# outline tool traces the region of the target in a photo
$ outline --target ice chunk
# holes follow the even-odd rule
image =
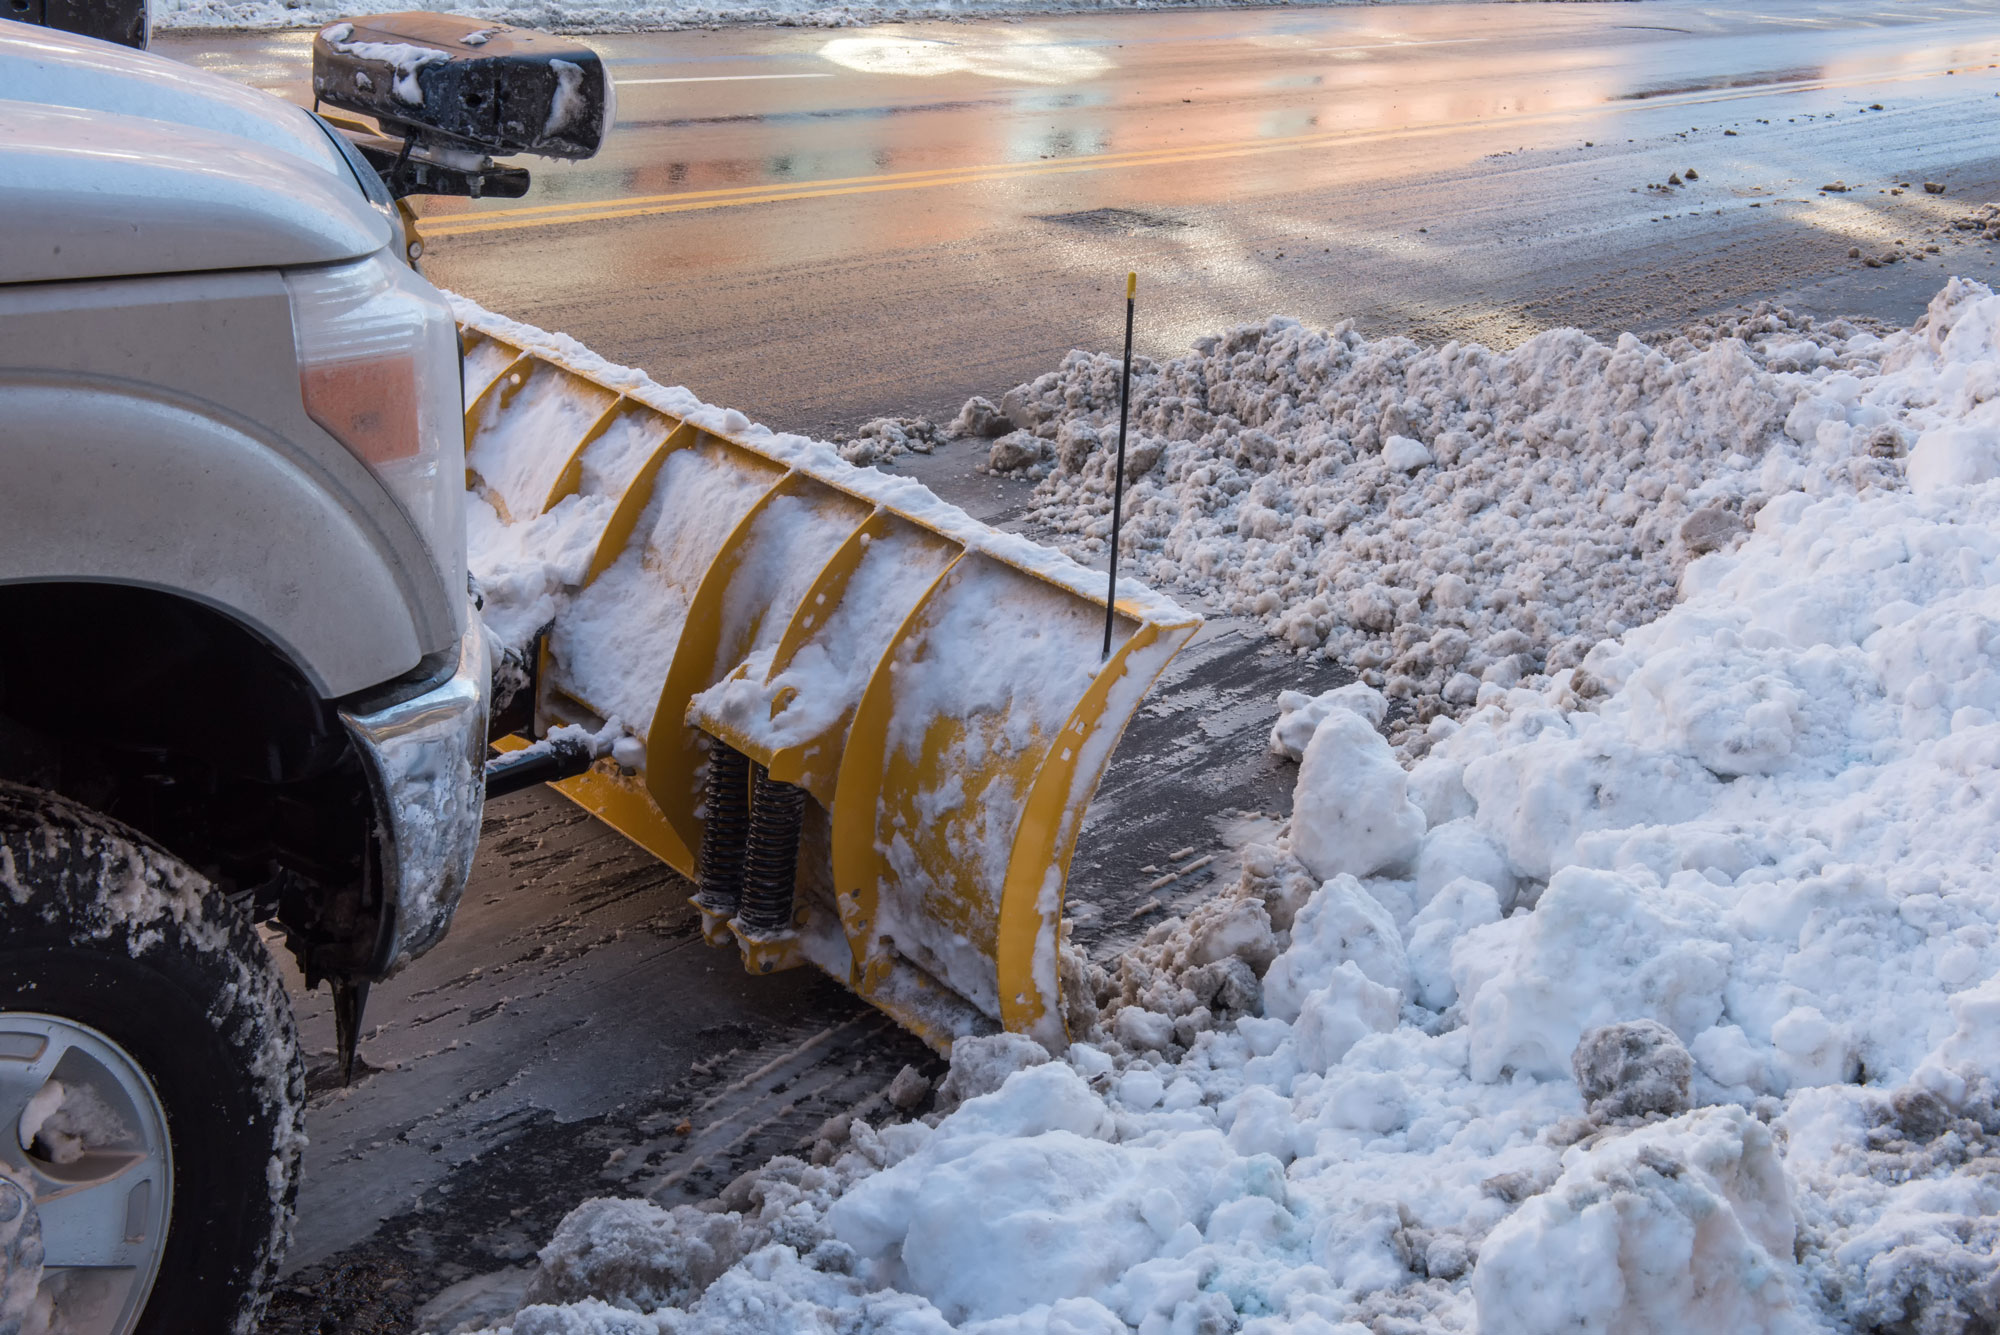
[[[1306,1070],[1323,1073],[1340,1061],[1355,1044],[1372,1033],[1384,1033],[1396,1027],[1400,1009],[1400,994],[1369,979],[1350,959],[1333,970],[1326,985],[1306,996],[1293,1031],[1300,1063]]]
[[[1384,443],[1382,452],[1384,464],[1398,472],[1412,472],[1434,462],[1434,455],[1422,442],[1403,435],[1390,435]]]
[[[1279,716],[1272,730],[1270,741],[1272,752],[1294,761],[1300,760],[1320,723],[1335,709],[1345,709],[1366,719],[1371,726],[1379,728],[1387,716],[1387,701],[1379,691],[1363,682],[1354,682],[1311,697],[1297,691],[1282,691],[1278,696]]]
[[[1414,1000],[1434,1010],[1444,1010],[1457,1000],[1457,991],[1451,972],[1452,947],[1472,929],[1501,921],[1501,904],[1492,886],[1462,876],[1438,889],[1410,922],[1407,954],[1412,975]]]
[[[565,1216],[551,1240],[538,1252],[539,1269],[524,1298],[527,1304],[569,1302],[592,1297],[644,1310],[688,1301],[739,1260],[745,1251],[739,1215],[707,1212],[685,1204],[669,1210],[637,1198],[599,1198],[585,1201]]]
[[[1044,444],[1027,431],[1014,431],[995,440],[989,452],[988,467],[994,472],[1011,472],[1023,470],[1040,461],[1044,456]]]
[[[1909,481],[1915,492],[1926,493],[1988,481],[2000,475],[2000,432],[1991,426],[1953,423],[1936,427],[1921,434],[1911,450],[1907,466]]]
[[[1851,1079],[1855,1058],[1845,1033],[1814,1006],[1802,1005],[1793,1008],[1772,1026],[1771,1036],[1778,1053],[1778,1063],[1794,1086],[1815,1085],[1842,1082]]]
[[[1426,832],[1417,854],[1415,895],[1420,910],[1443,886],[1462,877],[1482,882],[1496,895],[1502,914],[1512,908],[1515,896],[1515,880],[1503,850],[1471,820],[1457,819],[1437,826]]]
[[[1697,892],[1674,885],[1661,887],[1647,875],[1569,868],[1552,880],[1533,913],[1486,929],[1511,941],[1516,952],[1499,974],[1483,982],[1475,977],[1480,962],[1457,953],[1452,964],[1469,1030],[1470,1066],[1475,1079],[1495,1080],[1512,1070],[1568,1077],[1571,1056],[1586,1029],[1627,1019],[1656,1018],[1678,1034],[1696,1035],[1717,1021],[1733,954],[1727,930],[1711,902]]]
[[[1322,880],[1344,874],[1369,876],[1406,867],[1414,857],[1425,828],[1424,814],[1408,797],[1406,775],[1383,738],[1366,719],[1345,709],[1332,709],[1316,728],[1303,756],[1294,795],[1292,848],[1303,864]]]
[[[1601,1332],[1605,1335],[1678,1335],[1693,1331],[1729,1332],[1733,1335],[1801,1335],[1820,1328],[1796,1308],[1791,1201],[1768,1129],[1737,1107],[1705,1110],[1645,1127],[1567,1158],[1561,1179],[1495,1228],[1483,1245],[1472,1283],[1483,1335],[1553,1335],[1557,1332]]]
[[[1009,421],[990,400],[980,396],[974,396],[968,399],[946,430],[953,437],[967,436],[989,438],[1006,434],[1011,427]]]
[[[835,1234],[865,1258],[898,1264],[908,1289],[927,1297],[955,1321],[999,1318],[1045,1303],[1100,1294],[1133,1266],[1157,1254],[1168,1237],[1206,1205],[1208,1190],[1195,1169],[1229,1155],[1218,1133],[1210,1132],[1204,1147],[1159,1152],[1122,1148],[1059,1126],[1041,1129],[1017,1119],[1019,1108],[984,1107],[991,1118],[981,1130],[931,1142],[914,1156],[855,1187],[827,1215]],[[1017,1084],[1038,1103],[1062,1085],[1074,1091],[1055,1100],[1059,1107],[1080,1098],[1103,1110],[1068,1067],[1051,1066],[1051,1078],[1025,1088],[1035,1072],[989,1099],[1006,1099]],[[1052,1209],[1063,1226],[1050,1227]]]
[[[1040,1065],[1050,1060],[1048,1051],[1026,1034],[1003,1033],[962,1037],[952,1044],[950,1070],[938,1087],[938,1103],[942,1109],[998,1090],[1017,1071]]]
[[[1721,506],[1708,506],[1694,512],[1682,523],[1679,533],[1682,543],[1691,554],[1699,555],[1721,550],[1747,531],[1747,527],[1736,513]]]
[[[1389,912],[1353,876],[1341,875],[1322,886],[1299,912],[1291,928],[1291,943],[1266,971],[1263,986],[1266,1015],[1287,1021],[1297,1019],[1308,995],[1328,984],[1341,965],[1352,962],[1363,976],[1400,997],[1410,990],[1409,967],[1402,939]]]

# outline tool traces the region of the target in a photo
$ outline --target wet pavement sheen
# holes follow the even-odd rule
[[[1115,343],[1123,272],[1141,272],[1141,349],[1170,356],[1199,334],[1280,311],[1320,324],[1355,317],[1365,331],[1510,344],[1551,325],[1648,330],[1781,293],[1810,309],[1910,318],[1942,276],[1926,264],[1870,272],[1846,257],[1979,203],[2000,180],[2000,3],[1806,2],[1731,12],[1686,0],[1631,4],[1353,6],[1072,16],[849,29],[753,28],[591,37],[619,81],[618,127],[597,160],[534,165],[536,187],[523,201],[426,200],[430,275],[486,305],[554,329],[778,426],[825,433],[885,412],[947,413],[972,392],[993,393],[1055,364],[1070,347]],[[161,50],[303,99],[309,33],[168,36]],[[1947,196],[1887,195],[1897,181],[1943,180]],[[1839,177],[1862,191],[1822,196],[1815,187]],[[1692,165],[1699,183],[1662,184]],[[1959,266],[1990,275],[1984,253]]]

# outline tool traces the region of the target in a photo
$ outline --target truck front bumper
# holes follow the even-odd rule
[[[491,672],[487,640],[477,612],[470,610],[456,663],[406,697],[359,712],[340,712],[368,770],[376,811],[376,838],[384,897],[383,930],[376,953],[380,974],[390,973],[436,944],[448,927],[470,873],[481,827]]]

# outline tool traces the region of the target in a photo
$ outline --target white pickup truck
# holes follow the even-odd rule
[[[145,53],[0,19],[0,1030],[0,1333],[250,1332],[285,1246],[300,1163],[304,1075],[285,990],[257,924],[273,926],[311,986],[331,982],[348,1052],[366,988],[441,937],[468,874],[481,822],[490,665],[465,571],[460,357],[451,309],[421,275],[389,180],[467,194],[526,175],[483,158],[477,133],[426,134],[422,126],[477,105],[466,69],[510,77],[501,29],[423,14],[417,45],[320,38],[317,47],[354,87],[370,59],[389,65],[382,86],[431,78],[403,119],[377,111],[382,138],[346,135],[302,108]],[[551,95],[579,96],[574,45],[547,40],[572,56]],[[609,88],[593,56],[589,73],[607,123]]]

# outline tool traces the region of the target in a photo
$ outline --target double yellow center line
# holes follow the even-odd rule
[[[763,183],[751,186],[439,215],[419,219],[419,234],[426,239],[586,223],[777,202],[973,184],[1048,175],[1201,162],[1380,140],[1450,135],[1471,127],[1566,122],[1590,115],[1766,97],[1852,86],[1902,82],[1937,77],[1947,71],[1940,70],[1819,80],[1749,89],[1727,89],[1601,106],[1577,107],[1513,117],[1498,117],[1369,131],[1328,131],[1058,159],[969,166],[805,181],[790,185]]]
[[[1273,152],[1354,139],[1351,134],[1321,133],[1087,156],[1079,158],[970,166],[807,181],[788,186],[765,183],[754,186],[433,216],[418,221],[424,239],[526,228],[602,221],[782,201],[969,184],[1020,177],[1192,162]]]

